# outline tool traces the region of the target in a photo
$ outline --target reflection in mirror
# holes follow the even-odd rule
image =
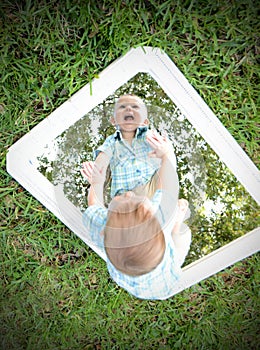
[[[88,185],[80,173],[81,165],[84,161],[93,160],[93,150],[103,143],[106,138],[114,132],[114,128],[109,121],[113,113],[115,100],[122,94],[131,93],[140,96],[147,105],[150,127],[161,131],[166,130],[175,150],[178,165],[177,169],[180,182],[180,198],[186,198],[190,203],[191,215],[188,224],[192,232],[192,245],[188,256],[185,261],[186,265],[230,242],[256,227],[256,222],[259,215],[259,208],[257,204],[206,142],[152,77],[146,73],[139,73],[116,91],[53,141],[51,145],[46,145],[46,152],[38,157],[38,170],[54,185],[62,185],[65,196],[82,211],[87,208],[86,193]],[[106,204],[110,201],[109,180],[106,185],[105,198]]]

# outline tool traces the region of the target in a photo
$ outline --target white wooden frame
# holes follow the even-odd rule
[[[65,197],[62,191],[57,190],[37,169],[37,157],[44,153],[44,147],[110,95],[117,89],[139,72],[149,73],[164,90],[185,116],[218,155],[259,205],[260,201],[260,174],[257,168],[188,81],[168,56],[158,48],[146,47],[139,47],[130,51],[107,67],[91,84],[87,84],[29,132],[9,148],[7,156],[7,170],[16,180],[54,214],[79,237],[103,258],[102,252],[86,238],[84,226],[82,225],[81,212],[69,201]],[[259,227],[187,266],[183,270],[183,276],[176,288],[174,294],[257,252],[260,248]]]

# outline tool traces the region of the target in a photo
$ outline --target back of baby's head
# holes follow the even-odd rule
[[[125,203],[117,204],[117,207],[110,208],[107,223],[104,232],[106,253],[110,261],[116,269],[128,275],[135,276],[142,275],[151,271],[160,263],[163,257],[165,249],[165,239],[159,223],[155,215],[144,206],[142,198],[136,199]]]

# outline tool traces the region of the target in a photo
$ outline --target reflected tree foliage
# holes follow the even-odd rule
[[[193,235],[192,246],[186,264],[190,263],[242,235],[255,227],[259,214],[259,207],[215,153],[153,78],[148,73],[139,73],[86,115],[53,141],[52,145],[46,145],[46,152],[38,158],[39,164],[38,170],[55,185],[63,186],[64,193],[69,200],[83,211],[87,206],[86,193],[89,186],[82,177],[80,171],[82,162],[93,159],[93,150],[103,143],[107,136],[111,135],[116,130],[110,123],[110,119],[113,114],[115,100],[121,95],[127,93],[135,94],[141,97],[148,107],[149,128],[154,128],[161,132],[166,131],[173,144],[177,159],[180,188],[180,197],[186,198],[190,202],[191,216],[187,223],[191,228]],[[109,181],[106,182],[105,203],[109,203]]]

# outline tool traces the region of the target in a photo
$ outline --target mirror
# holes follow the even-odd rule
[[[190,202],[191,215],[188,224],[192,232],[192,243],[190,251],[184,265],[191,263],[252,230],[255,226],[255,222],[259,213],[259,207],[244,188],[192,125],[149,73],[139,73],[131,79],[55,139],[52,144],[46,146],[46,152],[38,157],[38,170],[52,182],[54,186],[62,186],[64,194],[68,200],[82,211],[87,208],[86,193],[88,185],[81,175],[80,170],[82,162],[88,160],[93,160],[93,150],[103,143],[107,136],[111,135],[115,129],[109,122],[112,115],[115,101],[120,95],[131,93],[140,96],[147,105],[150,126],[160,131],[167,131],[169,137],[173,144],[177,160],[177,167],[180,183],[180,198],[185,198]],[[106,204],[110,202],[109,189],[105,193]]]
[[[166,129],[175,149],[178,162],[178,173],[180,181],[180,196],[189,200],[192,214],[189,222],[193,235],[191,250],[186,260],[182,278],[173,295],[242,259],[258,251],[260,247],[259,232],[260,175],[257,168],[167,55],[158,48],[148,47],[140,47],[131,50],[109,66],[94,80],[85,86],[8,149],[7,157],[7,171],[26,189],[54,214],[73,232],[103,258],[102,251],[95,247],[86,235],[86,231],[82,223],[82,211],[86,206],[86,192],[87,186],[79,171],[82,161],[92,159],[92,150],[104,140],[114,130],[108,122],[116,97],[126,92],[133,92],[141,97],[147,105],[151,126],[162,130]]]

